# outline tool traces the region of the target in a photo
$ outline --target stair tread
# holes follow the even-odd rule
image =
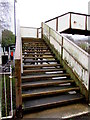
[[[56,77],[69,76],[69,74],[67,73],[63,73],[61,74],[48,74],[36,75],[32,75],[24,76],[20,77],[23,79],[21,80],[26,79],[33,79],[36,78],[34,79],[39,78],[45,78],[52,77]]]
[[[30,51],[31,50],[23,50],[23,52],[32,53],[51,53],[50,50],[42,50],[38,51],[34,50]]]
[[[40,46],[36,45],[38,46],[33,45],[35,46],[32,45],[30,46],[23,46],[23,49],[33,49],[37,48],[37,49],[41,48],[48,49],[48,46]]]
[[[22,50],[50,50],[47,48],[25,48]]]
[[[52,83],[56,83],[60,84],[74,82],[74,80],[70,79],[57,79],[59,80],[55,79],[51,79],[47,80],[48,79],[44,80],[39,79],[41,80],[31,81],[22,83],[23,88],[25,86],[34,85],[45,84],[49,83],[47,84]]]
[[[38,81],[34,81],[22,83],[22,88],[34,87],[41,86],[41,87],[47,85],[55,85],[60,84],[71,83],[75,81],[73,80],[67,79],[69,80],[52,80]]]
[[[45,54],[41,53],[31,53],[33,54],[29,53],[23,53],[23,55],[44,55],[42,56],[47,55],[53,55],[50,53],[43,53]]]
[[[47,59],[51,58],[56,59],[52,56],[48,56],[44,57],[46,56],[42,57],[34,56],[36,57],[23,57],[23,59]]]
[[[62,68],[56,68],[58,69],[54,68],[52,69],[36,69],[24,70],[23,71],[24,74],[36,72],[57,72],[64,71],[64,69]]]
[[[41,64],[37,65],[24,65],[24,68],[30,67],[29,68],[35,67],[33,68],[42,67],[51,67],[55,66],[53,67],[58,66],[62,66],[59,64]]]
[[[57,60],[24,60],[24,62],[57,62]]]
[[[35,42],[44,42],[44,40],[40,38],[22,38],[22,42],[24,43]]]
[[[33,108],[43,106],[41,107],[46,106],[47,106],[51,104],[51,105],[54,104],[61,103],[61,104],[65,102],[69,102],[67,101],[71,102],[75,100],[79,100],[84,98],[83,97],[80,93],[72,94],[66,93],[68,94],[53,96],[48,97],[33,99],[34,100],[29,100],[29,98],[26,102],[25,100],[23,104],[24,105],[23,109],[26,110],[30,109],[28,108]]]
[[[48,86],[37,88],[29,88],[27,91],[26,89],[22,90],[22,97],[26,98],[24,97],[31,97],[29,96],[40,94],[40,95],[43,94],[55,93],[55,95],[58,91],[60,93],[74,90],[79,90],[79,87],[75,87],[70,85],[71,84],[67,85],[69,84],[64,85],[66,84],[62,85],[52,86]]]
[[[49,47],[47,45],[43,45],[31,44],[26,44],[28,45],[23,45],[23,47],[30,47],[28,48],[33,47]]]

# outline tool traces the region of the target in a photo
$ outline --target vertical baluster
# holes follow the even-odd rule
[[[58,16],[56,19],[56,31],[58,31]]]
[[[71,28],[71,14],[70,12],[70,17],[69,28]]]
[[[85,30],[87,30],[87,15],[85,18]]]
[[[7,100],[6,87],[6,82],[5,73],[4,76],[4,86],[5,98],[5,104],[6,114],[6,118],[7,116]]]

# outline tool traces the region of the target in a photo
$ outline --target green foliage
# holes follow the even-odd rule
[[[8,30],[4,30],[2,33],[2,47],[6,47],[12,44],[15,44],[15,35],[13,34],[14,33]]]
[[[82,49],[86,50],[87,46],[85,43],[83,43],[79,45]]]

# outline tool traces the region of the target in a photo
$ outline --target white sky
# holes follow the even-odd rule
[[[75,12],[88,14],[88,3],[90,0],[17,0],[17,16],[19,16],[20,20],[21,27],[22,26],[35,27],[40,27],[42,21],[43,22],[47,20],[60,15],[67,12]]]

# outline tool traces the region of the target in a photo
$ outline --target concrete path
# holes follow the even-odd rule
[[[41,111],[42,112],[33,113],[25,115],[24,116],[24,117],[23,120],[24,120],[24,118],[38,118],[36,119],[45,118],[47,119],[48,118],[58,118],[55,120],[59,119],[58,120],[62,119],[77,120],[77,119],[82,120],[84,117],[85,120],[90,120],[90,106],[86,105],[87,104],[83,104],[79,103],[81,104],[75,104],[62,107],[55,108],[47,110]],[[85,118],[86,116],[88,118],[86,119]]]

